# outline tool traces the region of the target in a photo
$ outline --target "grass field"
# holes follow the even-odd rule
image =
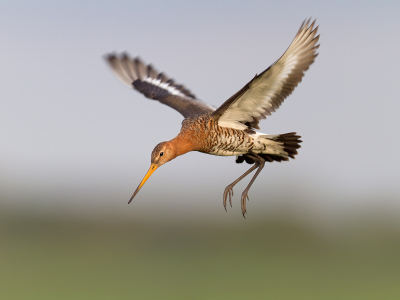
[[[400,299],[400,235],[398,231],[386,229],[380,231],[354,230],[345,234],[323,234],[305,222],[296,222],[284,218],[259,221],[250,226],[223,226],[214,222],[209,224],[166,220],[157,222],[133,221],[112,219],[106,220],[93,218],[87,220],[65,216],[8,216],[3,213],[0,222],[1,246],[0,299],[217,299]]]

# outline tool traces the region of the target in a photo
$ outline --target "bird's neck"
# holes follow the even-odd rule
[[[174,150],[175,157],[182,155],[191,151],[195,151],[196,149],[196,144],[195,144],[193,139],[185,135],[179,134],[178,136],[168,142],[172,143],[171,144]]]

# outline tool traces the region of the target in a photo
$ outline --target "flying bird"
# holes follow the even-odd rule
[[[272,65],[249,81],[246,85],[222,104],[218,109],[198,99],[187,89],[182,85],[176,83],[163,73],[159,73],[153,66],[144,64],[139,58],[131,58],[125,52],[120,55],[110,54],[105,58],[118,78],[124,83],[140,92],[149,99],[153,99],[171,107],[183,115],[184,119],[180,133],[172,140],[159,143],[153,150],[151,154],[151,165],[147,173],[128,202],[129,204],[156,169],[179,156],[191,151],[196,151],[219,156],[236,156],[236,164],[245,162],[254,165],[240,177],[225,188],[223,196],[223,205],[226,211],[228,197],[232,208],[233,187],[241,180],[253,171],[257,170],[241,197],[241,213],[245,216],[249,189],[263,168],[266,162],[280,161],[286,161],[290,158],[294,159],[301,142],[300,137],[295,132],[273,135],[256,132],[259,128],[259,121],[274,113],[286,98],[301,81],[304,73],[314,61],[317,55],[319,35],[316,36],[318,27],[310,19],[303,22],[294,39],[284,54]]]

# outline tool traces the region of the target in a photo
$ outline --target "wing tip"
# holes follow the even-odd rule
[[[193,99],[197,99],[195,95],[183,85],[174,83],[175,81],[162,72],[158,72],[156,68],[151,64],[146,65],[144,61],[138,56],[133,58],[125,51],[118,54],[115,51],[105,55],[104,58],[108,63],[119,79],[128,86],[132,86],[133,82],[137,80],[161,87],[159,86],[162,84],[166,85],[167,91],[173,95],[177,95],[183,97],[188,97]]]

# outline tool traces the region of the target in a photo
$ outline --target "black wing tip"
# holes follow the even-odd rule
[[[116,52],[113,52],[105,54],[101,57],[104,57],[102,58],[109,62],[114,60],[117,59],[117,55]]]
[[[135,57],[131,60],[135,63],[136,63],[140,64],[145,65],[144,61],[139,57],[141,56],[137,56]]]
[[[127,51],[124,51],[119,54],[118,55],[117,51],[113,51],[109,53],[103,55],[103,58],[107,60],[124,59],[129,58],[130,60],[130,57]]]
[[[151,64],[146,65],[146,63],[138,56],[133,58],[125,51],[118,54],[115,51],[108,54],[104,55],[105,60],[110,64],[112,68],[121,68],[125,71],[121,71],[127,75],[132,79],[132,83],[136,81],[143,83],[147,77],[166,84],[172,88],[180,92],[182,96],[191,98],[196,100],[196,96],[188,89],[184,85],[176,84],[174,80],[170,78],[163,72],[158,72],[156,68]],[[123,80],[126,84],[126,75]],[[157,97],[157,95],[153,95],[152,98]],[[152,82],[147,84],[152,85]],[[162,92],[165,93],[166,89]],[[142,91],[139,89],[140,93]],[[136,89],[138,88],[134,86]]]

